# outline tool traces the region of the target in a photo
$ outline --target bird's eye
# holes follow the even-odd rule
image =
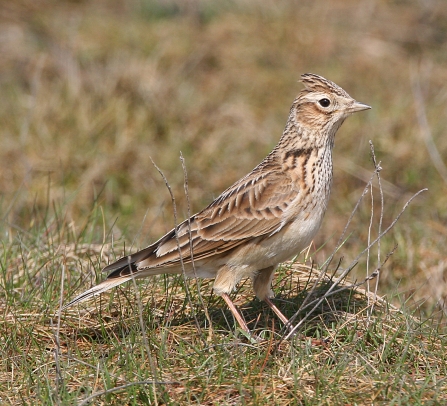
[[[319,104],[323,107],[328,107],[330,104],[330,100],[326,98],[322,98],[324,99],[319,100]]]

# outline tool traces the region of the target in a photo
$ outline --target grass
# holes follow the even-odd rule
[[[437,320],[418,317],[405,307],[398,309],[382,298],[375,302],[373,293],[349,287],[325,299],[303,324],[299,336],[283,341],[282,326],[265,305],[253,299],[248,283],[243,285],[234,297],[251,329],[264,340],[254,343],[246,339],[236,327],[231,315],[219,298],[210,294],[211,282],[201,281],[199,292],[194,281],[185,282],[182,277],[154,277],[150,284],[139,282],[137,290],[130,284],[102,296],[98,299],[58,315],[61,284],[66,298],[80,285],[86,287],[95,276],[91,269],[98,270],[111,259],[108,254],[119,249],[87,242],[95,238],[95,228],[88,230],[75,241],[64,245],[56,243],[71,234],[70,224],[61,221],[49,209],[50,214],[19,240],[12,243],[2,261],[2,288],[6,294],[2,302],[3,319],[1,324],[2,372],[0,391],[3,404],[80,404],[90,397],[94,404],[254,404],[428,404],[442,404],[447,400],[446,361],[445,357],[446,331]],[[282,266],[274,287],[280,306],[288,317],[292,317],[311,292],[311,299],[321,298],[333,284],[327,275],[312,289],[321,276],[318,270],[295,262]],[[102,214],[98,211],[91,216],[91,223]],[[199,293],[206,306],[200,306]],[[300,311],[299,319],[306,315],[306,311]]]
[[[2,404],[81,404],[91,398],[92,404],[438,404],[446,403],[445,254],[447,227],[445,160],[447,145],[445,134],[447,13],[443,1],[383,3],[347,1],[279,2],[240,0],[223,3],[194,1],[75,2],[74,1],[9,2],[1,7],[0,118],[0,310],[0,399]],[[323,226],[309,252],[279,270],[274,287],[281,310],[303,322],[297,337],[285,340],[282,326],[266,306],[253,299],[249,284],[243,284],[234,297],[250,326],[263,340],[255,344],[242,335],[222,301],[212,293],[212,282],[184,281],[182,277],[156,277],[145,283],[129,284],[59,315],[59,305],[103,277],[99,270],[124,252],[145,246],[173,226],[171,198],[151,159],[163,170],[175,195],[179,220],[188,215],[180,150],[186,163],[191,211],[199,210],[234,181],[254,167],[273,147],[281,134],[290,104],[300,87],[295,81],[306,71],[318,73],[338,83],[354,97],[374,107],[370,112],[350,118],[336,135],[333,194]],[[346,289],[325,298],[337,275],[329,279],[337,263],[344,270],[373,239],[393,221],[411,196],[424,187],[429,190],[414,199],[394,228],[363,256],[347,278],[340,282]],[[323,280],[318,272],[337,247],[337,240],[374,170],[368,141],[372,139],[382,167],[380,186],[376,179],[356,212]],[[376,279],[356,289],[349,280],[363,281],[397,245]],[[313,313],[301,308],[304,301],[322,300]],[[373,294],[377,281],[379,298]],[[381,217],[381,196],[385,209]]]

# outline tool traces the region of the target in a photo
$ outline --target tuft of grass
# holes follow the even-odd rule
[[[380,296],[342,280],[334,294],[329,295],[336,275],[325,274],[315,265],[305,265],[306,257],[284,264],[278,271],[274,287],[278,304],[287,317],[297,316],[295,322],[304,321],[296,335],[286,340],[284,328],[267,306],[253,298],[249,283],[242,284],[233,297],[254,334],[262,339],[257,342],[248,340],[239,330],[224,302],[212,293],[212,281],[185,281],[182,276],[156,276],[147,282],[130,283],[79,306],[60,312],[61,299],[65,301],[103,276],[97,271],[124,251],[123,241],[115,241],[113,247],[91,242],[106,237],[103,211],[94,208],[84,229],[78,233],[73,232],[73,224],[64,220],[66,207],[53,206],[26,232],[20,233],[3,246],[0,281],[2,320],[0,324],[1,360],[0,396],[5,404],[162,404],[314,404],[331,403],[372,404],[441,404],[447,401],[446,331],[444,325],[434,318],[421,318],[404,304],[404,299],[395,294],[390,299],[403,305],[398,308]],[[309,313],[316,301],[322,302]]]

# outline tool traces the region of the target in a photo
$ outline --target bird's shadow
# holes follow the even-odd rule
[[[222,335],[232,335],[238,327],[232,313],[221,298],[213,294],[197,294],[188,289],[181,295],[165,296],[155,300],[140,299],[141,307],[137,309],[128,305],[136,302],[132,292],[127,290],[118,295],[118,301],[109,302],[110,306],[104,306],[88,314],[92,323],[85,323],[83,327],[71,332],[88,340],[104,342],[112,335],[125,335],[143,321],[145,330],[152,332],[162,328],[182,330],[190,331],[196,329],[202,332],[210,328]],[[364,291],[347,286],[343,289],[338,288],[335,294],[327,295],[334,282],[327,278],[316,285],[309,283],[299,289],[291,290],[281,289],[285,286],[276,286],[277,296],[272,300],[286,317],[293,320],[293,325],[305,320],[300,326],[300,334],[309,337],[321,336],[336,323],[356,315],[368,306],[368,299]],[[283,324],[265,303],[252,296],[252,290],[243,288],[233,295],[236,305],[251,331],[256,334],[265,330],[277,333],[284,332]]]
[[[328,297],[324,297],[333,284],[329,280],[312,289],[306,289],[294,294],[286,293],[279,293],[272,301],[280,310],[294,325],[305,319],[300,331],[307,336],[314,336],[326,328],[330,328],[341,320],[356,314],[368,306],[367,297],[354,288],[347,288]],[[266,303],[254,297],[247,300],[237,300],[238,309],[252,332],[267,330],[278,332],[283,331],[284,325]],[[219,300],[209,306],[207,310],[215,329],[232,332],[238,326],[231,312],[223,301]],[[189,317],[179,317],[175,322],[181,324],[192,320]]]

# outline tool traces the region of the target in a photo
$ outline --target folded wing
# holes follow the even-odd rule
[[[180,224],[177,228],[177,235],[174,229],[150,246],[134,254],[123,258],[103,269],[107,272],[112,272],[111,276],[125,276],[133,272],[150,268],[179,266],[182,260],[184,264],[199,260],[233,249],[251,239],[276,233],[286,224],[285,213],[290,204],[299,198],[299,190],[289,177],[280,171],[267,171],[263,170],[254,171],[248,176],[240,180],[220,195],[216,200],[203,210]]]

